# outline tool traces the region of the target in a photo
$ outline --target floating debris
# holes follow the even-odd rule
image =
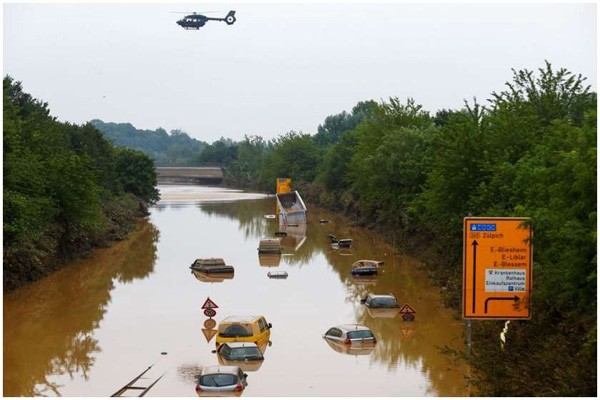
[[[199,282],[217,283],[222,282],[225,280],[234,279],[234,271],[228,272],[205,272],[192,269],[192,273],[196,278]]]

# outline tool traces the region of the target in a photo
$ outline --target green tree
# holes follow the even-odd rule
[[[142,152],[134,150],[121,148],[117,150],[116,156],[116,169],[125,191],[133,194],[138,197],[143,201],[149,204],[155,203],[159,198],[158,190],[156,189],[157,179],[156,172],[153,161]]]
[[[263,160],[260,171],[260,178],[261,184],[264,189],[272,188],[277,177],[290,177],[296,182],[312,182],[315,178],[317,166],[320,160],[320,149],[309,134],[298,133],[291,131],[272,142],[270,149]]]
[[[258,185],[260,167],[267,149],[267,144],[261,136],[250,136],[245,135],[243,141],[237,143],[237,153],[235,159],[228,164],[225,168],[225,174],[229,180],[231,180],[239,187],[249,187]]]

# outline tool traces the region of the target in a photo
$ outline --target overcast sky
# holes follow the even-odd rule
[[[478,98],[483,103],[492,91],[500,91],[512,76],[511,68],[538,69],[546,61],[587,77],[596,91],[596,5],[536,3],[474,4],[288,4],[198,4],[186,5],[140,4],[3,4],[3,72],[22,82],[26,91],[50,104],[51,113],[59,119],[79,124],[97,118],[109,122],[129,122],[139,129],[181,129],[197,139],[211,142],[222,136],[239,141],[245,133],[270,139],[291,130],[314,133],[327,116],[350,110],[358,101],[412,97],[428,111],[462,107],[464,99]],[[230,10],[236,10],[237,22],[231,26],[214,20],[198,31],[185,31],[174,22],[184,15],[173,11],[216,11],[208,16],[223,17]]]

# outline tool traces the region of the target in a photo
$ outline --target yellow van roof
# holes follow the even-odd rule
[[[221,323],[250,323],[260,318],[262,316],[230,316],[221,321]]]

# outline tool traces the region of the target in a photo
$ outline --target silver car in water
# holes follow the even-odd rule
[[[246,379],[247,375],[237,366],[209,366],[203,368],[201,372],[197,377],[196,391],[199,395],[212,396],[216,396],[223,392],[230,392],[235,396],[240,394],[247,385]]]
[[[368,327],[356,324],[347,324],[336,326],[331,328],[324,334],[324,338],[331,341],[344,343],[346,345],[359,345],[369,343],[375,344],[377,341],[373,333]]]

